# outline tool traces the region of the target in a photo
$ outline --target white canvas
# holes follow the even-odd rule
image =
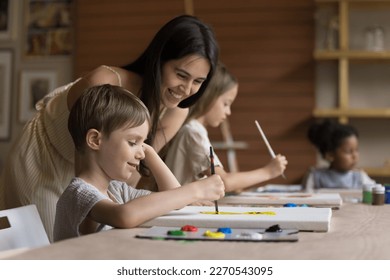
[[[337,208],[341,207],[342,203],[342,199],[339,193],[270,193],[248,192],[243,192],[237,195],[226,196],[219,200],[220,204],[235,205],[270,206],[268,205],[278,206],[282,206],[288,203],[292,203],[300,205],[305,204],[309,206],[318,207],[326,207]]]
[[[312,231],[327,232],[330,228],[330,223],[332,214],[332,210],[328,208],[296,207],[242,207],[220,206],[219,209],[220,212],[234,212],[238,213],[253,212],[274,212],[276,215],[266,215],[233,214],[229,215],[219,214],[203,214],[200,212],[211,212],[215,211],[215,207],[197,206],[188,206],[178,210],[173,211],[165,215],[156,218],[145,223],[141,226],[145,227],[158,226],[173,226],[180,227],[189,224],[198,227],[220,227],[243,228],[267,228],[278,223],[282,229],[297,229],[303,231]]]

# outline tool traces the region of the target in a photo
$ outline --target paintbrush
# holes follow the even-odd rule
[[[270,155],[271,155],[272,158],[274,158],[276,157],[274,152],[268,141],[266,137],[257,120],[255,120],[255,123],[262,138],[265,143]],[[283,174],[285,173],[282,173],[282,177],[285,179],[286,179],[285,175]]]
[[[210,165],[211,173],[213,176],[215,173],[214,159],[213,150],[212,146],[210,146],[210,159],[211,167]],[[216,214],[219,214],[218,205],[218,203],[216,199],[214,202],[215,206],[215,210]]]

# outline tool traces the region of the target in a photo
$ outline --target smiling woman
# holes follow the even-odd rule
[[[70,84],[61,87],[48,94],[37,104],[38,112],[25,127],[19,138],[15,141],[7,159],[0,182],[0,197],[5,198],[0,203],[0,209],[30,204],[36,204],[51,241],[56,201],[74,175],[74,146],[67,128],[67,120],[70,110],[84,90],[96,85],[109,84],[121,86],[136,95],[146,106],[151,116],[151,127],[146,140],[157,152],[175,135],[183,123],[188,113],[188,107],[195,103],[205,90],[217,64],[219,49],[213,31],[209,26],[193,16],[183,15],[171,20],[158,31],[145,51],[133,62],[122,67],[100,66]],[[144,174],[145,168],[141,163],[140,171]],[[165,71],[168,67],[172,71]]]
[[[174,108],[178,106],[181,101],[197,93],[202,86],[203,82],[207,80],[207,76],[210,71],[210,62],[205,58],[198,55],[190,55],[180,59],[167,62],[163,67],[162,90],[162,104],[167,108]]]

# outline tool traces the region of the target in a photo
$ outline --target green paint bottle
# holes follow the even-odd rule
[[[372,190],[375,185],[373,184],[367,184],[363,186],[363,203],[372,205]]]

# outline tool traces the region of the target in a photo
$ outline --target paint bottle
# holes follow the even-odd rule
[[[385,190],[385,202],[386,204],[390,204],[390,183],[386,183],[384,184]]]
[[[372,205],[383,205],[385,201],[385,187],[379,184],[376,184],[372,191]]]
[[[362,198],[363,203],[372,205],[372,190],[375,185],[373,184],[365,184],[363,187],[363,200]]]

